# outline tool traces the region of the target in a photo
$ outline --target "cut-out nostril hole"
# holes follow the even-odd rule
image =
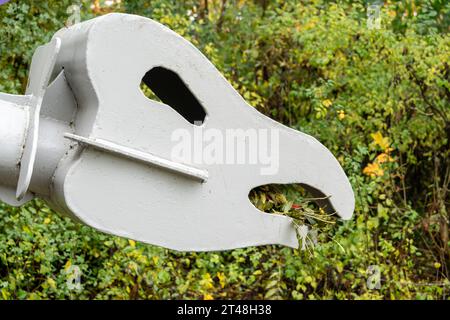
[[[168,69],[161,67],[155,67],[146,73],[142,80],[141,87],[142,92],[150,99],[159,101],[171,107],[192,124],[201,125],[204,121],[206,117],[206,111],[188,87],[176,73]]]
[[[331,205],[328,198],[317,190],[306,185],[292,183],[294,184],[270,184],[256,187],[251,190],[249,194],[249,199],[254,206],[261,211],[269,213],[275,213],[284,214],[298,220],[305,221],[312,219],[318,219],[324,222],[332,222],[337,218]]]

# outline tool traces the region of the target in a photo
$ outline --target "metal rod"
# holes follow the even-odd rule
[[[207,180],[209,176],[207,170],[200,169],[184,164],[168,160],[151,154],[127,147],[108,141],[101,139],[93,139],[80,136],[70,133],[65,133],[63,137],[87,145],[99,150],[125,157],[125,158],[137,160],[144,163],[160,167],[183,174],[203,182]]]

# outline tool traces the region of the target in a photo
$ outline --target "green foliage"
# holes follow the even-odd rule
[[[303,251],[272,246],[211,253],[181,253],[102,234],[54,214],[39,200],[19,209],[0,205],[0,299],[44,299],[48,298],[117,299],[236,298],[251,299],[448,299],[450,286],[449,275],[450,126],[449,5],[446,1],[387,1],[381,9],[382,29],[369,30],[366,24],[366,1],[217,1],[156,1],[130,0],[107,8],[102,1],[80,1],[82,20],[113,10],[144,15],[161,22],[187,38],[203,52],[248,101],[262,112],[292,127],[315,136],[335,154],[349,177],[356,195],[355,217],[349,222],[321,223],[323,216],[297,189],[265,187],[252,191],[251,199],[259,209],[270,212],[296,215],[297,220],[318,230],[318,244]],[[45,42],[58,29],[64,27],[70,1],[13,1],[0,7],[0,91],[18,93],[24,92],[31,54],[36,46]],[[80,290],[70,288],[73,278],[71,266],[77,266],[82,273]],[[372,265],[378,267],[381,279],[380,289],[367,285],[374,276]]]

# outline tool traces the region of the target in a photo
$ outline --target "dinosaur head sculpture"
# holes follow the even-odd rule
[[[250,203],[248,196],[250,190],[258,186],[273,183],[300,183],[314,193],[327,196],[327,207],[344,219],[351,218],[354,207],[354,195],[348,179],[335,157],[315,138],[277,123],[248,105],[204,55],[185,39],[157,22],[138,16],[122,14],[110,14],[60,30],[47,45],[39,48],[33,56],[28,87],[25,96],[0,94],[0,199],[12,205],[20,205],[36,196],[45,199],[55,210],[104,232],[178,250],[208,251],[267,244],[298,245],[295,229],[290,218],[261,212]],[[140,89],[141,80],[147,84],[163,102],[148,99]],[[193,150],[191,156],[186,156],[186,150]],[[246,149],[247,156],[239,158]]]

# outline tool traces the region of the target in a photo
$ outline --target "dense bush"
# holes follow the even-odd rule
[[[85,298],[153,299],[193,298],[374,299],[448,299],[450,285],[449,276],[450,125],[449,4],[445,1],[387,1],[381,8],[381,29],[369,29],[366,23],[367,1],[284,1],[280,0],[228,1],[153,1],[135,0],[107,6],[101,1],[80,1],[82,20],[111,11],[134,13],[150,17],[168,26],[190,40],[208,57],[251,104],[266,114],[292,127],[315,136],[335,154],[347,173],[355,191],[357,201],[354,219],[319,229],[317,246],[308,241],[308,250],[295,250],[274,246],[242,249],[217,253],[181,253],[102,234],[61,217],[37,200],[19,209],[0,204],[0,299]],[[13,1],[0,7],[0,92],[23,93],[32,52],[66,22],[71,1],[31,1]],[[269,188],[252,192],[253,201],[262,209],[292,210],[298,199],[281,190]],[[82,288],[77,288],[74,277],[79,268]],[[379,288],[371,286],[379,273],[381,280]]]

